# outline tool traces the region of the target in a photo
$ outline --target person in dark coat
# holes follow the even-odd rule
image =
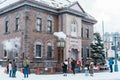
[[[65,77],[66,75],[67,77],[67,66],[64,62],[62,65],[62,69]]]
[[[12,67],[12,77],[16,77],[17,66],[15,60],[13,58]]]
[[[71,69],[73,73],[74,75],[75,73],[75,67],[76,63],[75,60],[72,59],[71,65]]]
[[[8,75],[9,73],[9,62],[10,62],[8,58],[7,60],[6,65],[6,70]]]
[[[112,58],[111,58],[108,60],[109,64],[110,72],[113,72],[113,66],[114,62]]]

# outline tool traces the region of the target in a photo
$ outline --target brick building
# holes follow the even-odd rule
[[[69,0],[65,0],[63,3],[59,1],[55,0],[48,0],[46,3],[45,0],[16,0],[3,7],[0,6],[0,28],[1,26],[0,33],[0,43],[1,41],[0,48],[0,59],[5,60],[9,58],[10,59],[16,59],[17,62],[20,67],[22,62],[23,58],[27,57],[30,59],[32,68],[41,67],[41,68],[48,67],[56,67],[56,63],[59,62],[57,61],[62,62],[63,60],[72,58],[76,60],[78,59],[82,59],[82,57],[89,57],[90,51],[89,43],[90,44],[92,40],[93,28],[93,26],[97,21],[92,17],[85,12],[78,2],[70,2]],[[59,40],[58,37],[54,36],[54,32],[61,32],[59,31],[63,32],[66,36],[66,40]],[[2,4],[6,4],[8,0],[6,1],[0,3]],[[63,45],[58,45],[61,44]]]

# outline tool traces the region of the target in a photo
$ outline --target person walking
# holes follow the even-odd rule
[[[90,62],[90,66],[89,70],[90,76],[93,76],[94,72],[94,63],[92,62]]]
[[[77,64],[78,72],[82,71],[81,70],[81,64],[82,66],[81,60],[77,60]]]
[[[62,76],[67,76],[67,64],[66,66],[65,61],[62,65],[63,74],[65,74]]]
[[[29,70],[29,66],[30,62],[27,57],[26,57],[23,62],[24,70],[24,78],[28,78]]]
[[[113,66],[114,62],[112,58],[111,58],[108,60],[109,64],[110,72],[113,72]]]
[[[12,77],[12,62],[10,60],[9,65],[9,77]]]
[[[13,59],[12,66],[12,77],[16,77],[17,66],[15,60],[16,59]]]
[[[7,59],[6,66],[6,71],[8,75],[9,73],[9,59]]]
[[[71,65],[71,69],[73,73],[74,75],[75,73],[75,67],[76,63],[75,60],[72,59]]]

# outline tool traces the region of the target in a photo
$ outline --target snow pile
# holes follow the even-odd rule
[[[62,32],[54,32],[54,34],[57,38],[58,37],[59,40],[63,39],[64,41],[66,38],[66,34],[65,34]]]
[[[21,38],[16,37],[16,38],[8,40],[5,40],[2,42],[4,50],[10,51],[15,50],[19,51],[17,50],[19,49],[21,45],[20,42]]]

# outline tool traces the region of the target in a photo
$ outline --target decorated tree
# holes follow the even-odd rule
[[[92,48],[91,53],[91,57],[93,60],[96,66],[97,64],[104,65],[106,63],[105,58],[104,50],[104,46],[103,42],[99,33],[95,33],[93,34],[94,38],[94,39],[90,46],[91,46],[91,50]]]

